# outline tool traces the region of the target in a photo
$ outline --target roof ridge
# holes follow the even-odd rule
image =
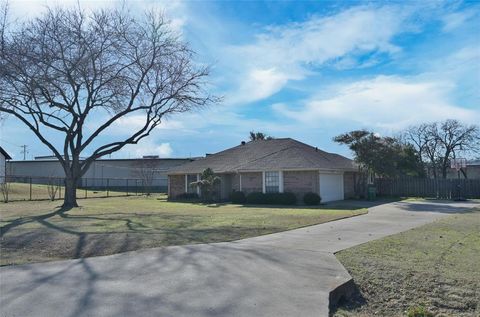
[[[263,156],[250,161],[244,163],[236,166],[235,167],[234,169],[238,169],[245,165],[249,164],[254,162],[265,158],[275,154],[279,153],[288,149],[292,147],[290,146],[283,148],[273,152],[271,152]]]

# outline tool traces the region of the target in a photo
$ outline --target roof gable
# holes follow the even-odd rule
[[[13,159],[12,158],[1,146],[0,148],[0,153],[2,153],[7,160]]]

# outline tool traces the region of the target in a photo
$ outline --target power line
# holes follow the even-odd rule
[[[25,145],[22,145],[21,148],[24,149],[20,152],[23,154],[23,160],[26,160],[26,155],[28,152],[27,147],[29,146]]]

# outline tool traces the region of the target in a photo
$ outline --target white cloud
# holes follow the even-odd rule
[[[294,108],[283,105],[274,105],[273,108],[281,114],[308,125],[314,126],[332,119],[345,125],[349,122],[367,127],[373,127],[391,130],[398,130],[412,124],[454,118],[467,122],[478,122],[480,118],[480,112],[459,107],[449,102],[448,93],[453,87],[452,83],[437,81],[418,81],[414,78],[406,78],[395,76],[379,76],[373,79],[360,81],[340,86],[334,87],[328,96],[314,97],[307,101],[301,108]]]
[[[293,23],[281,26],[270,27],[257,36],[253,44],[231,47],[228,53],[233,54],[240,63],[237,66],[238,88],[231,99],[235,102],[247,102],[266,98],[282,89],[291,80],[300,80],[311,74],[312,70],[325,64],[338,62],[341,68],[350,68],[358,66],[367,67],[377,61],[363,61],[359,63],[356,58],[358,54],[369,52],[381,53],[390,55],[399,52],[400,48],[392,43],[392,39],[396,34],[410,30],[404,23],[409,16],[410,11],[396,6],[388,6],[377,8],[369,6],[361,6],[346,10],[335,15],[324,17],[314,17],[302,23]]]
[[[131,155],[133,154],[134,157],[141,157],[147,155],[157,155],[161,158],[166,158],[171,157],[174,152],[169,142],[160,144],[154,143],[152,139],[148,139],[140,142],[139,144],[126,146],[122,151],[124,153],[128,153]]]
[[[469,10],[465,11],[456,12],[448,14],[447,14],[442,17],[442,20],[444,24],[443,29],[446,33],[447,32],[451,31],[461,26],[468,20],[476,15],[476,11],[472,10]]]

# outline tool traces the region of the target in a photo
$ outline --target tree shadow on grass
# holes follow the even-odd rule
[[[8,231],[12,229],[29,223],[38,222],[40,223],[45,221],[48,219],[58,215],[59,216],[64,217],[66,212],[72,209],[71,207],[66,208],[64,207],[57,207],[57,209],[51,212],[36,216],[22,217],[16,219],[1,227],[0,228],[0,238],[4,236]]]

